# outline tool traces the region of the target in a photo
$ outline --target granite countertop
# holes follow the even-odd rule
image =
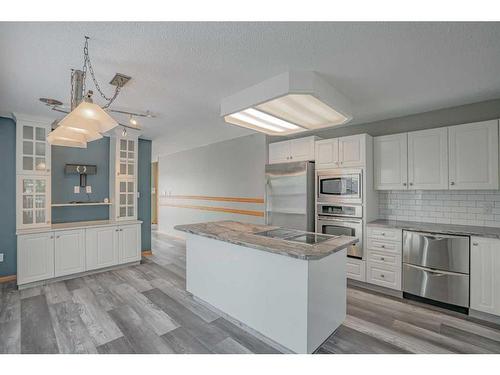
[[[460,225],[446,224],[432,223],[420,222],[402,221],[382,219],[379,219],[368,223],[368,226],[373,226],[394,228],[418,231],[443,233],[448,234],[465,235],[483,237],[500,239],[500,228],[494,227]]]
[[[281,228],[276,226],[258,225],[233,221],[219,221],[217,222],[206,222],[194,224],[178,225],[174,227],[177,230],[218,240],[252,248],[295,258],[307,260],[313,260],[320,259],[347,247],[352,244],[358,242],[357,237],[343,236],[330,236],[333,238],[317,244],[312,244],[300,243],[282,239],[265,237],[255,233]]]
[[[76,229],[82,229],[98,227],[109,226],[123,225],[132,224],[142,224],[142,221],[138,220],[117,221],[113,220],[97,220],[95,221],[82,221],[78,222],[56,223],[46,227],[23,229],[18,230],[16,233],[18,235],[47,232],[54,231],[58,231]]]

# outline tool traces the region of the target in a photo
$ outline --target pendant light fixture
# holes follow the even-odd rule
[[[344,124],[352,119],[350,102],[340,93],[322,79],[319,74],[309,71],[292,71],[280,75],[246,89],[222,100],[221,105],[221,114],[226,122],[236,125],[272,135],[286,135]]]
[[[62,146],[86,148],[88,142],[102,138],[103,134],[119,125],[103,108],[109,107],[116,98],[124,84],[130,80],[130,77],[117,74],[111,83],[116,86],[113,96],[107,97],[102,91],[95,77],[94,71],[91,63],[88,51],[88,42],[89,38],[85,36],[84,57],[83,70],[73,70],[71,78],[71,112],[64,117],[58,124],[58,127],[47,136],[47,140],[50,144]],[[86,94],[86,83],[87,71],[90,72],[93,82],[99,93],[107,102],[102,108],[93,102],[92,97],[93,93],[90,89]]]

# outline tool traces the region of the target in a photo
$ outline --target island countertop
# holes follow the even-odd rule
[[[266,237],[258,235],[257,233],[280,228],[276,226],[259,225],[232,221],[219,221],[215,222],[206,222],[193,224],[179,225],[175,226],[174,229],[184,232],[243,246],[269,252],[291,257],[306,260],[313,260],[320,259],[358,242],[357,237],[345,236],[331,236],[332,239],[315,244],[300,243],[282,239]]]

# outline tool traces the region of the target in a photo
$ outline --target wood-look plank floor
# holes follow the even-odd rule
[[[13,284],[0,284],[0,353],[256,353],[279,353],[274,348],[198,303],[185,291],[185,243],[153,231],[153,256],[144,259],[140,265],[18,291]],[[316,353],[500,353],[500,327],[472,320],[462,315],[440,311],[415,302],[405,301],[350,287],[348,291],[347,317],[343,325],[318,349]]]

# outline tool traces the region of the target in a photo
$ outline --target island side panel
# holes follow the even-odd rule
[[[187,290],[195,296],[294,352],[307,353],[307,278],[308,266],[307,261],[194,235],[187,234],[187,266],[186,273]]]
[[[308,276],[308,352],[312,353],[342,324],[346,317],[346,290],[347,286],[346,269],[346,248],[316,261],[311,259],[308,263],[309,269]]]

